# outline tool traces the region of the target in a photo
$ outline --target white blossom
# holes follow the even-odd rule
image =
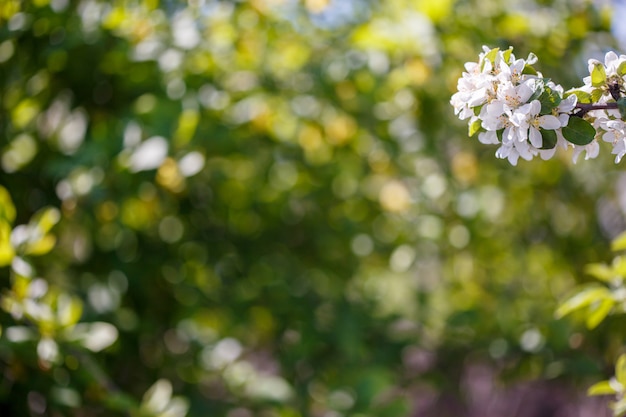
[[[456,114],[460,119],[469,121],[470,135],[476,135],[479,142],[498,146],[496,157],[508,160],[512,165],[516,165],[519,159],[532,160],[536,155],[545,160],[554,157],[557,148],[573,148],[573,159],[575,163],[583,152],[586,159],[596,158],[599,153],[600,141],[611,143],[616,164],[626,155],[626,125],[615,103],[626,88],[626,56],[610,52],[605,55],[604,62],[593,60],[588,61],[590,75],[583,79],[583,85],[566,93],[563,87],[545,78],[531,66],[537,62],[537,57],[530,52],[527,59],[516,59],[511,49],[504,51],[483,46],[477,62],[468,62],[457,84],[457,91],[450,100]],[[595,137],[580,138],[580,134],[589,135],[589,129],[577,120],[574,127],[570,126],[571,117],[582,117],[596,129]],[[579,99],[586,104],[598,104],[608,108],[596,109],[578,105]],[[566,138],[582,143],[592,139],[587,145],[576,145]]]

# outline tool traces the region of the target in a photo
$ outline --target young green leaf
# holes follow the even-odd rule
[[[481,121],[478,119],[473,122],[469,124],[469,129],[468,133],[469,137],[472,137],[473,136],[480,130],[481,126]]]
[[[595,103],[599,101],[602,96],[603,96],[604,92],[602,89],[598,88],[595,89],[591,91],[591,102]]]
[[[505,62],[508,63],[510,62],[510,58],[513,50],[513,47],[509,47],[509,49],[505,51],[503,51],[503,57]]]
[[[626,275],[626,257],[622,256],[616,256],[613,260],[611,265],[613,274],[615,277],[619,277],[623,279]]]
[[[596,131],[590,123],[579,117],[570,117],[569,120],[568,125],[562,128],[562,132],[565,139],[574,144],[582,146],[589,144],[594,138]]]
[[[15,207],[12,201],[9,193],[4,187],[0,186],[0,219],[4,219],[10,224],[15,220],[16,212]]]
[[[496,58],[500,49],[501,48],[493,48],[485,55],[484,59],[487,60],[492,61],[490,62],[495,63]]]
[[[15,255],[14,249],[10,241],[11,231],[12,231],[10,225],[6,221],[0,220],[0,267],[2,267],[11,264],[12,261]]]
[[[532,75],[536,75],[539,73],[530,65],[526,64],[524,67],[523,71],[522,69],[522,74]]]
[[[626,61],[622,61],[618,67],[617,67],[616,71],[618,75],[624,77],[622,76],[626,75]]]
[[[555,317],[558,319],[574,311],[590,305],[590,304],[604,300],[606,298],[611,296],[610,292],[606,287],[597,285],[592,285],[585,288],[584,289],[568,299],[558,307],[555,313]]]
[[[593,62],[593,68],[591,72],[591,80],[592,86],[596,87],[600,87],[606,83],[606,74],[604,65],[598,61]]]
[[[612,268],[604,264],[596,263],[592,263],[594,264],[589,264],[585,266],[585,272],[590,275],[599,280],[605,282],[611,282],[615,277],[615,273]]]
[[[622,386],[626,385],[626,354],[622,354],[618,359],[615,368],[615,376],[617,380]]]
[[[551,114],[552,110],[558,106],[562,100],[559,94],[548,87],[545,87],[544,91],[539,98],[541,105],[541,109],[540,114]]]
[[[587,395],[591,396],[602,395],[608,395],[615,394],[616,390],[611,385],[609,381],[601,381],[589,387],[587,391]]]
[[[592,100],[591,94],[583,91],[577,90],[575,90],[568,93],[564,94],[564,98],[567,98],[568,96],[573,94],[577,97],[577,101],[580,103],[587,103],[585,104],[591,103],[591,98]]]
[[[610,297],[606,297],[599,303],[595,303],[591,305],[586,319],[586,325],[588,329],[593,329],[599,325],[606,317],[611,311],[615,303],[615,301]]]

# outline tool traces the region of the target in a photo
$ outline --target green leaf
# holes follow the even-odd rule
[[[138,402],[134,398],[129,395],[119,392],[110,392],[105,396],[104,395],[103,400],[107,406],[114,410],[122,411],[123,412],[127,412],[130,410],[136,410],[138,407]]]
[[[585,266],[585,272],[590,275],[599,280],[605,282],[609,282],[613,281],[615,277],[615,273],[612,268],[604,264],[596,263],[592,263],[594,264],[589,264]]]
[[[16,212],[15,207],[12,201],[9,193],[4,187],[0,186],[0,220],[2,219],[6,220],[9,225],[15,220]]]
[[[478,119],[473,122],[469,124],[469,129],[468,133],[469,137],[471,137],[475,135],[481,128],[481,121]]]
[[[24,255],[35,255],[33,256],[43,255],[51,251],[54,247],[56,243],[56,237],[50,234],[47,234],[36,240],[28,243],[21,247],[20,253]]]
[[[622,61],[618,67],[617,67],[616,71],[618,75],[624,77],[622,76],[626,75],[626,61]]]
[[[564,95],[565,99],[566,98],[572,94],[576,96],[579,103],[583,103],[587,104],[591,103],[591,98],[592,100],[591,94],[583,91],[577,90],[572,90]]]
[[[522,72],[522,74],[532,75],[536,75],[539,73],[530,65],[526,64]]]
[[[585,288],[581,291],[568,299],[558,307],[555,313],[555,317],[558,319],[574,311],[582,308],[611,296],[610,291],[605,287],[597,285],[593,285]]]
[[[503,56],[504,60],[506,63],[510,63],[510,59],[513,51],[513,47],[509,47],[509,49],[505,51],[503,51]]]
[[[606,74],[604,65],[601,62],[597,61],[593,63],[593,68],[591,72],[591,80],[592,86],[597,87],[603,86],[606,82]]]
[[[565,139],[574,144],[582,146],[589,144],[594,138],[596,131],[590,123],[579,117],[570,117],[569,120],[568,125],[562,128],[562,132]]]
[[[600,395],[608,395],[615,394],[616,390],[612,387],[609,381],[601,381],[589,387],[587,391],[587,395],[591,396]]]
[[[618,107],[621,117],[626,120],[626,97],[621,97],[617,102]]]
[[[540,114],[551,114],[552,110],[558,106],[562,100],[559,94],[548,87],[545,87],[543,93],[540,95],[539,100],[541,104],[541,109]]]
[[[591,306],[588,314],[586,320],[586,325],[588,329],[592,329],[598,326],[606,317],[611,311],[615,303],[615,301],[611,298],[606,298],[599,303],[595,303]]]
[[[616,363],[615,372],[615,376],[618,382],[623,385],[626,385],[626,354],[621,354]]]
[[[555,131],[554,130],[550,130],[540,129],[541,134],[543,140],[541,149],[551,149],[555,147],[557,142],[557,136]]]
[[[501,48],[493,48],[491,51],[486,54],[484,59],[487,60],[492,61],[490,62],[495,63],[496,58],[500,49]]]
[[[52,207],[47,207],[37,212],[30,220],[30,224],[35,225],[40,231],[43,234],[47,233],[60,219],[61,217],[60,211],[56,208]]]
[[[604,92],[602,89],[598,88],[591,91],[591,101],[594,103],[598,102],[602,96],[603,96]]]
[[[14,249],[10,241],[11,229],[10,225],[7,222],[0,220],[0,267],[10,265],[15,255]]]
[[[624,231],[612,240],[611,245],[611,250],[613,251],[617,251],[626,250],[626,231]]]

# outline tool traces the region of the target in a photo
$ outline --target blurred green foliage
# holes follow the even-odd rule
[[[516,169],[492,156],[496,150],[474,145],[447,103],[465,62],[473,60],[482,43],[539,55],[538,68],[566,87],[577,85],[590,55],[614,45],[609,33],[610,9],[584,1],[548,0],[525,2],[462,0],[455,1],[279,0],[225,1],[123,0],[2,0],[0,7],[0,278],[3,288],[0,321],[0,409],[2,415],[263,416],[407,416],[416,410],[415,392],[451,393],[461,398],[459,379],[468,363],[490,363],[503,379],[556,379],[572,385],[596,380],[620,352],[619,323],[608,320],[590,333],[580,334],[578,325],[551,318],[558,302],[583,276],[585,263],[606,260],[609,239],[625,228],[622,177],[607,158],[571,166],[569,154],[545,163],[522,163]]]

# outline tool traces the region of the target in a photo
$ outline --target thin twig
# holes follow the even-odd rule
[[[573,114],[576,116],[581,117],[590,111],[597,110],[605,110],[618,109],[618,104],[616,103],[595,104],[591,103],[577,103],[575,107],[580,110]]]

